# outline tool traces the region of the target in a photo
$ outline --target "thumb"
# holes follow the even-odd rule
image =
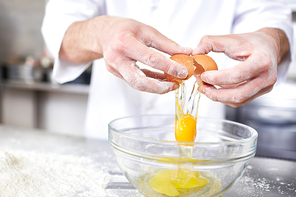
[[[227,44],[228,46],[229,38],[228,40],[227,36],[210,36],[208,35],[203,37],[197,47],[193,50],[192,54],[194,55],[199,54],[207,54],[212,51],[215,52],[221,52],[225,53],[226,49]]]
[[[151,30],[153,31],[145,31],[148,32],[146,36],[145,43],[146,46],[151,47],[168,54],[170,55],[179,54],[185,54],[189,55],[192,54],[193,49],[189,47],[185,47],[181,46],[172,40],[168,38],[155,29]]]

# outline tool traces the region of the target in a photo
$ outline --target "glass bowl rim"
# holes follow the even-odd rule
[[[110,124],[108,124],[109,135],[111,131],[115,132],[123,136],[131,138],[136,139],[152,142],[162,143],[176,145],[176,143],[182,143],[182,145],[228,145],[240,143],[245,143],[256,140],[258,136],[258,135],[257,131],[253,128],[247,125],[233,121],[224,119],[214,118],[204,117],[200,116],[196,117],[198,122],[198,119],[209,120],[219,122],[231,123],[231,124],[240,126],[248,129],[251,133],[251,137],[244,139],[233,141],[213,142],[188,142],[180,141],[164,140],[145,137],[133,135],[132,134],[121,131],[118,130],[111,126],[112,124],[113,123],[120,120],[132,118],[147,117],[165,116],[167,117],[171,116],[173,117],[176,115],[168,114],[149,114],[145,115],[138,115],[128,116],[117,118],[108,123]],[[108,136],[109,140],[111,139]]]

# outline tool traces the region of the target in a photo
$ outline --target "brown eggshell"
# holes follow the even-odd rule
[[[210,56],[204,55],[196,55],[192,56],[196,61],[199,65],[200,66],[197,66],[194,72],[194,74],[200,74],[205,71],[214,70],[218,70],[217,64],[216,63]]]
[[[196,77],[197,82],[200,86],[204,84],[205,83],[201,80],[200,76],[203,72],[213,70],[218,70],[218,68],[216,62],[210,57],[206,55],[193,55],[195,56],[191,56],[196,60],[197,64],[196,68],[194,72],[194,76]]]
[[[179,63],[184,66],[185,66],[188,71],[188,76],[183,80],[186,80],[190,78],[194,73],[194,70],[197,65],[197,63],[193,57],[188,55],[182,54],[178,54],[170,57],[170,59],[171,59]],[[165,72],[165,76],[167,80],[172,82],[181,83],[182,81],[182,79],[180,79],[171,75],[170,75],[166,73]]]

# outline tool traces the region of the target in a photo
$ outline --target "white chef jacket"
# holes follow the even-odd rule
[[[51,0],[47,3],[45,15],[42,27],[42,32],[47,46],[49,50],[55,58],[55,63],[53,73],[53,77],[57,82],[62,83],[73,80],[81,74],[91,63],[76,65],[61,61],[58,55],[64,34],[69,26],[76,21],[82,21],[100,15],[110,15],[135,19],[153,27],[169,38],[181,45],[194,48],[196,47],[204,35],[218,35],[238,33],[252,32],[264,27],[272,27],[282,29],[288,37],[291,47],[292,45],[292,36],[291,11],[283,2],[274,0]],[[108,72],[105,66],[104,58],[93,61],[92,74],[85,126],[85,136],[97,138],[107,138],[108,134],[108,123],[112,120],[120,117],[144,114],[174,114],[175,107],[174,98],[175,100],[174,92],[161,95],[137,91],[128,85],[127,83]],[[204,96],[202,96],[199,109],[199,115],[202,116],[218,118],[224,118],[224,105],[210,100]],[[217,62],[219,70],[237,64],[237,62],[231,61],[223,54],[213,53],[209,55]],[[279,73],[279,78],[284,78],[288,69],[288,61],[281,66]]]

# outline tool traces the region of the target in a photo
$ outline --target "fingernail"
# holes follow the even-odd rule
[[[202,93],[203,94],[205,94],[205,88],[204,90],[203,85],[200,85],[198,89],[198,91]]]
[[[173,86],[173,90],[175,90],[179,88],[179,84],[175,83]]]
[[[177,77],[182,79],[187,77],[188,73],[189,72],[185,69],[182,69],[178,71]]]
[[[204,94],[206,93],[206,91],[204,87],[202,85],[201,93]]]
[[[201,80],[205,82],[208,82],[208,79],[205,73],[202,73],[201,76]]]

